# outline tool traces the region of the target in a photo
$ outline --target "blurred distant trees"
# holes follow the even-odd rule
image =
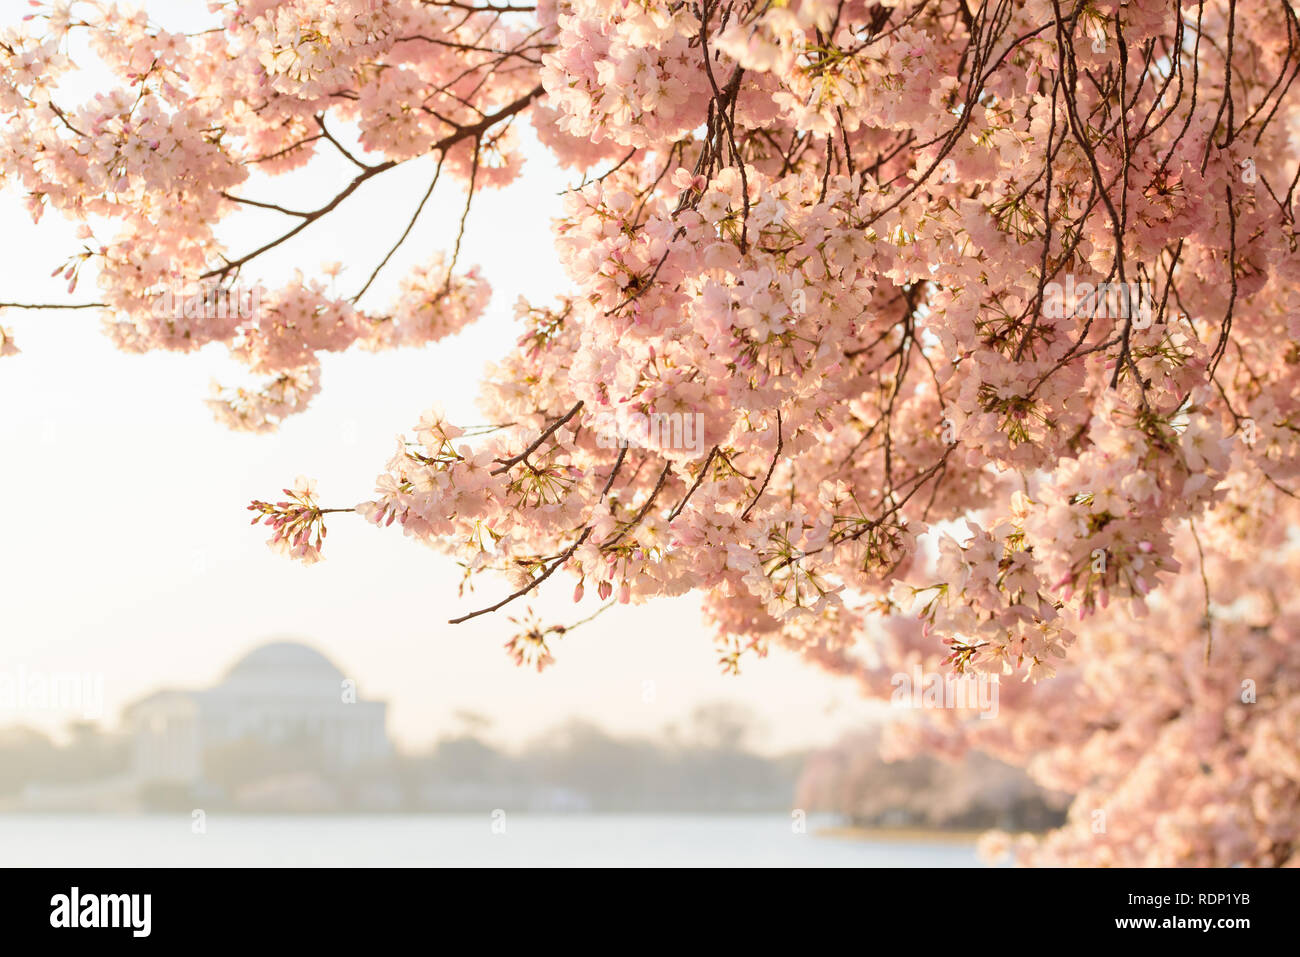
[[[177,784],[143,786],[139,792],[141,807],[158,810],[188,808],[201,794],[204,805],[287,810],[336,810],[479,811],[486,804],[540,811],[722,812],[803,810],[835,813],[864,826],[892,827],[1042,829],[1060,822],[1062,802],[1033,785],[1021,771],[977,754],[958,764],[925,757],[889,763],[879,758],[879,732],[865,730],[824,751],[765,755],[750,744],[759,736],[755,714],[730,702],[710,702],[655,736],[618,735],[578,718],[546,730],[519,749],[505,749],[486,740],[493,722],[469,711],[458,716],[457,729],[428,750],[345,771],[330,771],[318,743],[306,738],[274,742],[251,738],[205,749],[203,780],[193,788]],[[130,770],[127,738],[82,722],[70,725],[61,741],[21,726],[0,730],[0,798],[17,798],[27,785],[75,785],[126,775]],[[311,807],[294,804],[300,795],[311,795]]]
[[[101,779],[125,772],[128,766],[128,755],[125,741],[114,735],[106,734],[92,722],[77,721],[69,724],[65,730],[66,743],[60,744],[48,735],[31,728],[20,726],[0,729],[0,797],[18,794],[26,784],[37,781],[47,784],[73,784]]]
[[[797,784],[795,804],[809,812],[837,812],[859,826],[882,827],[958,828],[1038,831],[1061,825],[1068,797],[1042,790],[1023,771],[973,751],[959,762],[924,756],[891,762],[881,758],[879,729],[848,736],[835,747],[810,755]]]

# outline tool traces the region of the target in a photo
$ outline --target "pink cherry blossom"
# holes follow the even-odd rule
[[[545,0],[532,7],[414,0],[253,0],[213,6],[214,30],[178,36],[111,2],[36,6],[31,19],[0,29],[0,180],[23,197],[34,222],[52,209],[83,228],[56,273],[93,297],[112,342],[128,352],[225,347],[251,380],[214,387],[209,406],[224,425],[264,433],[306,408],[320,388],[323,353],[426,346],[473,323],[489,306],[489,280],[451,251],[429,253],[386,307],[364,297],[386,259],[310,274],[271,275],[264,260],[370,180],[418,157],[436,157],[440,190],[478,191],[511,182],[521,168],[520,123],[576,178],[554,227],[555,253],[569,286],[555,302],[517,304],[518,337],[487,372],[481,398],[488,429],[460,429],[435,410],[415,418],[355,513],[449,555],[501,596],[456,620],[495,611],[565,578],[606,604],[699,592],[725,668],[784,646],[886,698],[891,674],[910,664],[1007,678],[997,721],[939,712],[899,726],[890,747],[990,751],[1075,796],[1067,826],[1043,839],[1003,842],[1023,862],[1275,865],[1300,861],[1300,722],[1296,524],[1300,516],[1300,254],[1294,214],[1296,96],[1285,78],[1300,68],[1300,24],[1287,5],[1131,2],[990,4],[805,0],[785,5]],[[327,513],[305,484],[252,508],[276,548],[307,563],[320,559]],[[285,209],[253,184],[309,167],[323,151],[343,157],[355,179],[308,209]],[[159,315],[153,304],[166,288],[256,283],[264,290],[256,316]],[[64,102],[57,79],[85,68],[65,53],[70,32],[83,30],[114,80],[83,102]],[[650,417],[702,423],[702,441],[607,442]],[[251,207],[284,220],[253,248],[225,248],[223,223]],[[527,619],[506,647],[520,664],[550,666],[555,629]],[[346,123],[359,131],[355,150],[335,134]],[[6,326],[0,356],[16,352]]]

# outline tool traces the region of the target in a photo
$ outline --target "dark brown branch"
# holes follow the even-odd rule
[[[783,447],[782,422],[781,412],[778,408],[777,415],[777,444],[768,471],[760,488],[754,498],[746,508],[740,517],[742,521],[747,520],[750,513],[768,486],[773,474]]]
[[[496,475],[504,473],[516,464],[524,460],[534,451],[538,448],[556,431],[576,415],[585,403],[580,399],[568,412],[545,429],[534,442],[518,455],[505,459],[497,459],[502,464],[499,468],[492,470],[491,474]]]

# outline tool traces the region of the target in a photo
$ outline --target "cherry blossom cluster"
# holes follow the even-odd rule
[[[254,500],[247,508],[255,513],[251,524],[263,523],[273,529],[268,544],[277,552],[311,565],[320,560],[320,551],[327,533],[322,510],[316,501],[316,482],[299,476],[293,488],[282,489],[287,499],[272,503]]]
[[[953,758],[974,749],[1026,767],[1039,784],[1074,796],[1065,827],[1044,835],[988,834],[983,843],[988,857],[1040,865],[1161,866],[1296,865],[1296,803],[1300,798],[1300,740],[1296,699],[1300,674],[1294,649],[1299,608],[1290,583],[1300,569],[1300,553],[1283,530],[1267,536],[1259,552],[1232,559],[1210,549],[1205,524],[1198,522],[1176,535],[1174,554],[1191,567],[1205,554],[1205,574],[1180,575],[1150,599],[1149,616],[1135,619],[1116,602],[1090,616],[1055,677],[1035,684],[1002,682],[997,720],[981,720],[971,709],[912,712],[890,727],[884,754],[892,758],[927,752]],[[933,638],[914,615],[888,606],[861,610],[879,638],[877,662],[856,661],[842,650],[821,649],[825,664],[860,681],[867,694],[888,699],[899,662],[931,670],[942,666]],[[837,776],[821,762],[810,764],[800,787],[808,806],[834,807]],[[1236,507],[1224,502],[1211,509],[1209,520],[1221,520]],[[1265,507],[1276,505],[1275,494],[1265,493]]]
[[[322,351],[419,346],[453,333],[482,314],[489,288],[473,271],[461,272],[455,257],[433,253],[402,281],[399,299],[386,309],[363,308],[358,302],[389,258],[378,263],[362,290],[350,296],[312,276],[282,280],[253,275],[262,254],[287,242],[338,207],[363,183],[407,160],[434,155],[439,169],[478,188],[509,182],[521,162],[510,120],[541,93],[535,75],[541,52],[538,27],[503,23],[503,15],[412,1],[213,3],[214,28],[185,36],[154,26],[143,12],[114,4],[62,0],[33,4],[21,23],[0,27],[0,182],[23,193],[34,221],[51,208],[77,224],[81,246],[54,270],[68,281],[69,294],[90,284],[97,288],[100,306],[108,335],[122,349],[193,351],[212,343],[226,344],[234,358],[270,382],[221,400],[227,425],[263,430],[307,406]],[[341,192],[310,210],[295,210],[244,190],[252,174],[285,175],[308,164],[325,148],[352,164],[356,174]],[[178,310],[159,307],[175,289],[264,289],[267,298],[253,318],[234,310]],[[229,250],[217,237],[224,222],[248,210],[273,211],[285,223],[252,251]],[[79,70],[68,51],[86,49],[119,80],[82,102],[69,101],[59,82]],[[348,125],[373,158],[361,159],[334,131]]]
[[[558,164],[581,172],[553,229],[568,286],[553,304],[518,303],[516,341],[484,375],[482,428],[462,429],[432,409],[396,447],[359,515],[448,554],[498,599],[455,620],[496,611],[568,577],[576,600],[631,603],[698,591],[726,667],[785,646],[887,698],[883,677],[911,665],[1007,678],[997,721],[910,722],[902,735],[941,752],[984,747],[1077,796],[1067,829],[1022,851],[1026,859],[1120,863],[1284,863],[1298,860],[1294,616],[1284,585],[1296,572],[1288,531],[1300,518],[1300,244],[1294,217],[1300,21],[1288,5],[1136,0],[694,2],[542,0],[536,9],[450,0],[261,0],[214,5],[221,30],[177,37],[109,4],[37,5],[32,21],[0,33],[0,177],[24,193],[34,218],[50,207],[86,225],[61,275],[94,272],[115,342],[135,351],[222,343],[264,384],[216,391],[211,403],[226,423],[262,432],[304,407],[318,388],[320,352],[427,345],[487,310],[489,286],[452,253],[411,272],[389,311],[369,311],[307,274],[269,282],[256,320],[157,318],[147,306],[160,287],[186,281],[234,282],[387,169],[429,154],[470,193],[511,181],[521,162],[515,119],[525,116]],[[244,191],[252,170],[287,176],[324,151],[342,154],[356,178],[313,210],[287,210]],[[78,106],[60,102],[57,78],[78,68],[63,51],[81,30],[123,83]],[[324,510],[300,500],[256,507],[291,555],[317,560]],[[280,213],[288,224],[249,253],[223,249],[215,227],[248,205]],[[605,442],[661,415],[702,423],[699,443]],[[523,664],[550,664],[546,626],[529,623],[508,649]],[[1080,290],[1141,289],[1141,309],[1097,309]],[[355,126],[360,149],[343,145],[339,124]],[[1099,808],[1111,822],[1103,833],[1087,827]]]

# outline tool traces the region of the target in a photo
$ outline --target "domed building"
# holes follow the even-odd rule
[[[274,640],[253,650],[233,664],[216,686],[198,691],[159,691],[127,707],[124,718],[132,740],[132,764],[135,777],[142,782],[192,784],[203,779],[205,760],[221,747],[242,744],[292,748],[313,754],[322,771],[341,771],[390,756],[392,748],[386,732],[386,702],[360,700],[355,681],[348,679],[328,658],[306,644],[292,640]]]

